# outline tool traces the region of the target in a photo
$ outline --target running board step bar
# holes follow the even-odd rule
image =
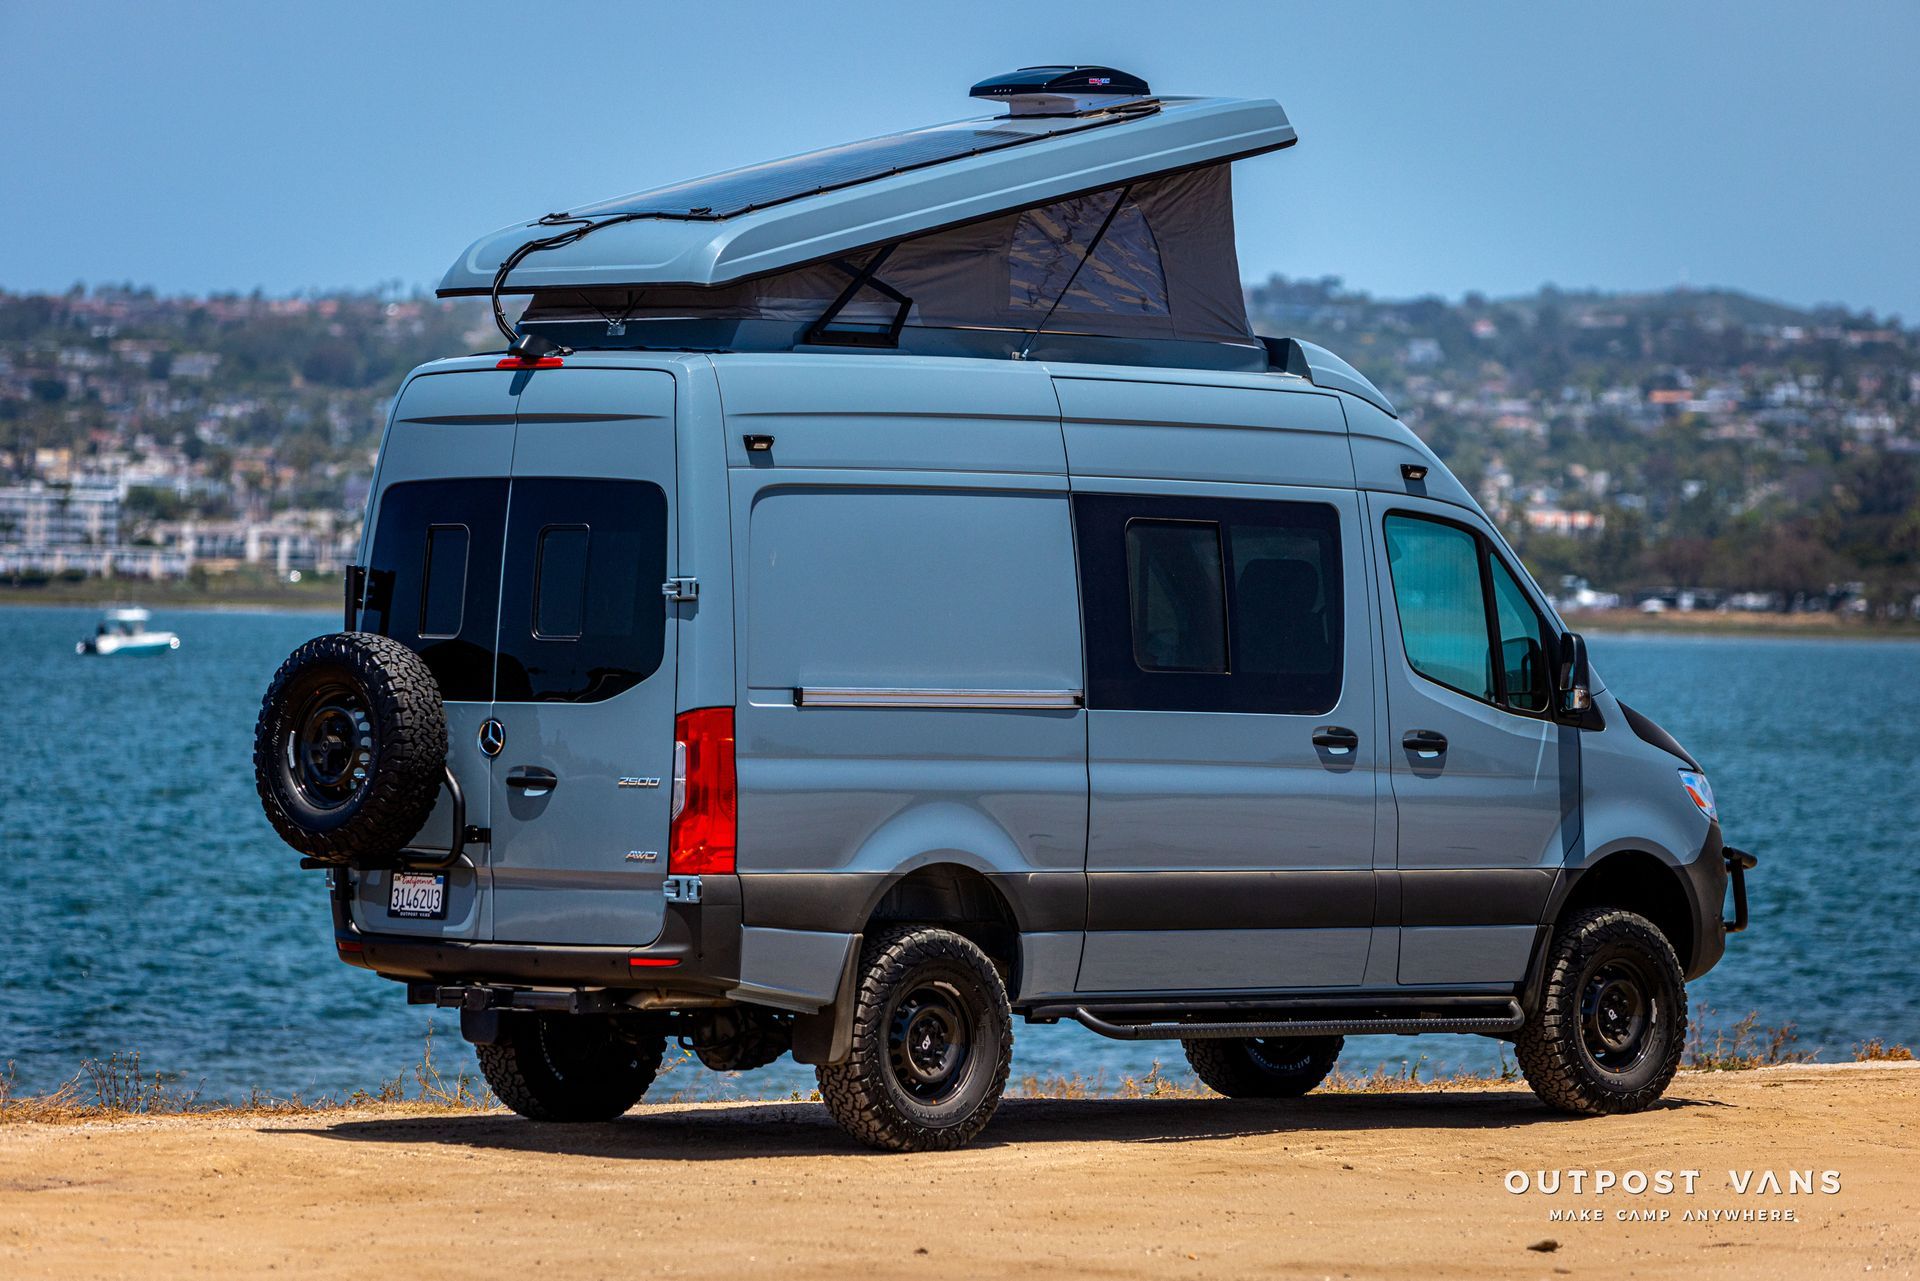
[[[1262,1021],[1114,1023],[1082,1007],[1074,1007],[1069,1016],[1096,1033],[1118,1040],[1219,1039],[1382,1034],[1459,1033],[1499,1034],[1518,1030],[1526,1021],[1517,1001],[1507,1000],[1503,1013],[1479,1015],[1426,1015],[1316,1018]]]

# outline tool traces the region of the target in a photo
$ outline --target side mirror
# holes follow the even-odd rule
[[[1561,638],[1559,674],[1557,686],[1559,707],[1562,713],[1576,715],[1584,713],[1591,705],[1589,660],[1585,640],[1580,634],[1569,632]]]

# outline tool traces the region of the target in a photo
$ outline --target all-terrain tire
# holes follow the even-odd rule
[[[1558,926],[1549,948],[1541,1000],[1515,1040],[1516,1058],[1529,1084],[1541,1100],[1557,1110],[1582,1115],[1622,1114],[1644,1110],[1662,1096],[1678,1067],[1686,1039],[1687,1015],[1683,972],[1670,942],[1648,919],[1623,909],[1599,908],[1582,911]]]
[[[321,636],[299,647],[281,664],[264,696],[256,726],[254,757],[257,791],[268,820],[289,846],[314,859],[337,864],[392,854],[415,837],[434,807],[446,766],[448,739],[444,707],[436,679],[418,654],[388,637],[356,632]]]
[[[1004,984],[992,961],[971,940],[935,926],[893,926],[868,937],[863,944],[850,1054],[844,1062],[816,1067],[822,1100],[837,1123],[856,1139],[873,1147],[893,1151],[951,1150],[967,1144],[981,1132],[996,1110],[1010,1070],[1013,1018]]]
[[[658,1074],[665,1048],[665,1036],[633,1029],[612,1016],[545,1013],[502,1014],[499,1041],[475,1047],[480,1067],[495,1095],[516,1113],[533,1120],[567,1122],[605,1121],[622,1115],[640,1100]]]
[[[1331,1071],[1345,1043],[1340,1036],[1318,1037],[1206,1039],[1188,1039],[1181,1041],[1189,1063],[1202,1082],[1218,1093],[1231,1098],[1296,1098],[1316,1088]]]

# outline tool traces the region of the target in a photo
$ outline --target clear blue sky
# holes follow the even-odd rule
[[[1381,295],[1524,292],[1542,283],[1623,288],[1724,284],[1797,303],[1840,301],[1920,318],[1920,4],[1434,4],[966,3],[642,4],[190,3],[0,0],[0,74],[9,116],[0,133],[0,287],[30,290],[129,280],[174,292],[433,283],[467,241],[499,225],[596,198],[874,132],[967,115],[973,80],[1025,64],[1080,60],[1141,72],[1159,91],[1278,97],[1302,134],[1298,148],[1236,167],[1241,262],[1245,276],[1334,274]]]

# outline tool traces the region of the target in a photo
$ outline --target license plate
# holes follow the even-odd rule
[[[444,920],[447,914],[446,891],[446,875],[442,873],[424,873],[394,872],[391,881],[389,915],[393,917]]]

